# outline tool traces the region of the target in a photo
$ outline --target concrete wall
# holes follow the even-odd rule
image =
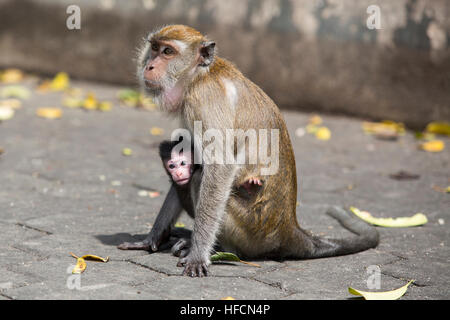
[[[450,0],[303,0],[128,0],[26,0],[0,0],[0,67],[10,66],[51,74],[65,69],[73,77],[127,84],[134,84],[134,50],[142,37],[150,30],[162,24],[183,23],[195,27],[216,41],[221,55],[233,61],[251,79],[258,84],[283,108],[324,111],[350,114],[368,118],[404,121],[411,127],[420,127],[433,120],[450,120]],[[81,9],[81,30],[68,30],[66,26],[66,7],[76,3]],[[369,5],[379,5],[381,29],[369,30],[366,25],[369,15],[366,11]]]

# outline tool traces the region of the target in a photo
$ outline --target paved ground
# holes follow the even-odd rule
[[[324,212],[328,205],[356,206],[380,217],[410,216],[418,212],[424,212],[430,221],[425,226],[412,228],[379,228],[382,243],[375,249],[349,256],[306,261],[258,261],[260,268],[234,263],[213,264],[210,268],[212,276],[200,279],[179,276],[182,270],[176,267],[177,259],[166,252],[150,254],[139,251],[119,251],[115,246],[123,241],[141,237],[149,231],[169,186],[167,179],[157,156],[157,143],[168,137],[178,122],[155,111],[138,110],[120,106],[116,97],[118,87],[82,82],[72,85],[94,91],[99,99],[113,101],[113,108],[109,113],[65,108],[61,120],[40,119],[35,114],[38,107],[61,106],[61,93],[36,94],[34,82],[26,85],[33,90],[33,94],[11,120],[0,123],[0,147],[5,151],[0,156],[0,299],[219,299],[229,296],[239,299],[347,299],[352,297],[346,289],[350,286],[367,291],[368,267],[376,264],[381,270],[381,290],[390,290],[401,286],[411,279],[417,279],[402,299],[449,299],[450,277],[449,249],[450,195],[435,190],[432,186],[447,187],[450,183],[450,139],[444,139],[448,148],[439,154],[419,151],[413,133],[409,132],[397,141],[381,141],[363,133],[360,119],[323,115],[324,124],[330,128],[333,137],[328,141],[320,141],[310,134],[298,138],[293,132],[308,123],[309,114],[284,112],[295,150],[299,183],[298,219],[302,225],[318,234],[333,236],[348,234]],[[86,271],[80,276],[69,273],[76,261],[68,253],[110,256],[109,263],[89,262]],[[417,180],[401,181],[390,179],[389,174],[402,170],[421,175]],[[161,191],[161,196],[153,198],[138,196],[141,189]],[[152,136],[148,130],[155,126],[165,129],[163,136]],[[180,220],[190,229],[193,224],[185,214]],[[131,156],[121,155],[125,146],[134,150]]]

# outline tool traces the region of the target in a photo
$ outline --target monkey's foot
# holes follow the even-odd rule
[[[173,255],[178,257],[183,258],[187,256],[189,254],[191,243],[190,239],[186,238],[181,238],[172,246],[171,251]]]
[[[145,240],[144,241],[138,242],[125,242],[117,246],[118,249],[125,250],[147,250],[147,252],[150,248],[151,247],[150,242],[149,242]]]
[[[145,240],[137,242],[125,242],[117,246],[118,249],[125,250],[143,250],[156,252],[162,243],[166,242],[169,238],[170,234],[170,228],[161,232],[155,232],[152,230]]]
[[[177,266],[184,266],[184,270],[182,274],[183,275],[193,277],[200,277],[207,276],[208,274],[208,262],[202,261],[193,261],[187,256],[188,257],[181,258],[178,263]]]

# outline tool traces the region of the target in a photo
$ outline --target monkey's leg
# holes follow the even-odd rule
[[[214,245],[220,225],[226,206],[237,170],[237,166],[220,164],[213,164],[211,165],[205,165],[203,169],[203,173],[195,212],[194,227],[192,238],[192,245],[189,254],[184,258],[180,259],[179,264],[184,265],[183,275],[196,276],[207,276],[207,268],[210,263],[210,254]]]
[[[172,225],[178,218],[182,210],[182,206],[180,202],[174,185],[172,185],[165,199],[151,231],[145,240],[138,242],[131,243],[129,242],[125,242],[119,245],[118,248],[124,250],[152,250],[153,252],[157,251],[159,246],[164,242],[167,241],[170,235],[170,230]]]

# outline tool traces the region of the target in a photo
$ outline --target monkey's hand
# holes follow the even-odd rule
[[[153,251],[153,252],[157,251],[161,243],[167,241],[170,235],[170,229],[167,229],[162,232],[158,232],[158,230],[154,228],[145,240],[137,242],[125,242],[117,246],[117,248],[123,250],[140,250]]]
[[[208,274],[208,266],[211,262],[208,260],[193,257],[193,256],[194,255],[190,254],[189,255],[185,257],[180,259],[177,265],[178,266],[184,266],[184,270],[182,274],[185,275],[192,277],[200,277],[207,276]]]

